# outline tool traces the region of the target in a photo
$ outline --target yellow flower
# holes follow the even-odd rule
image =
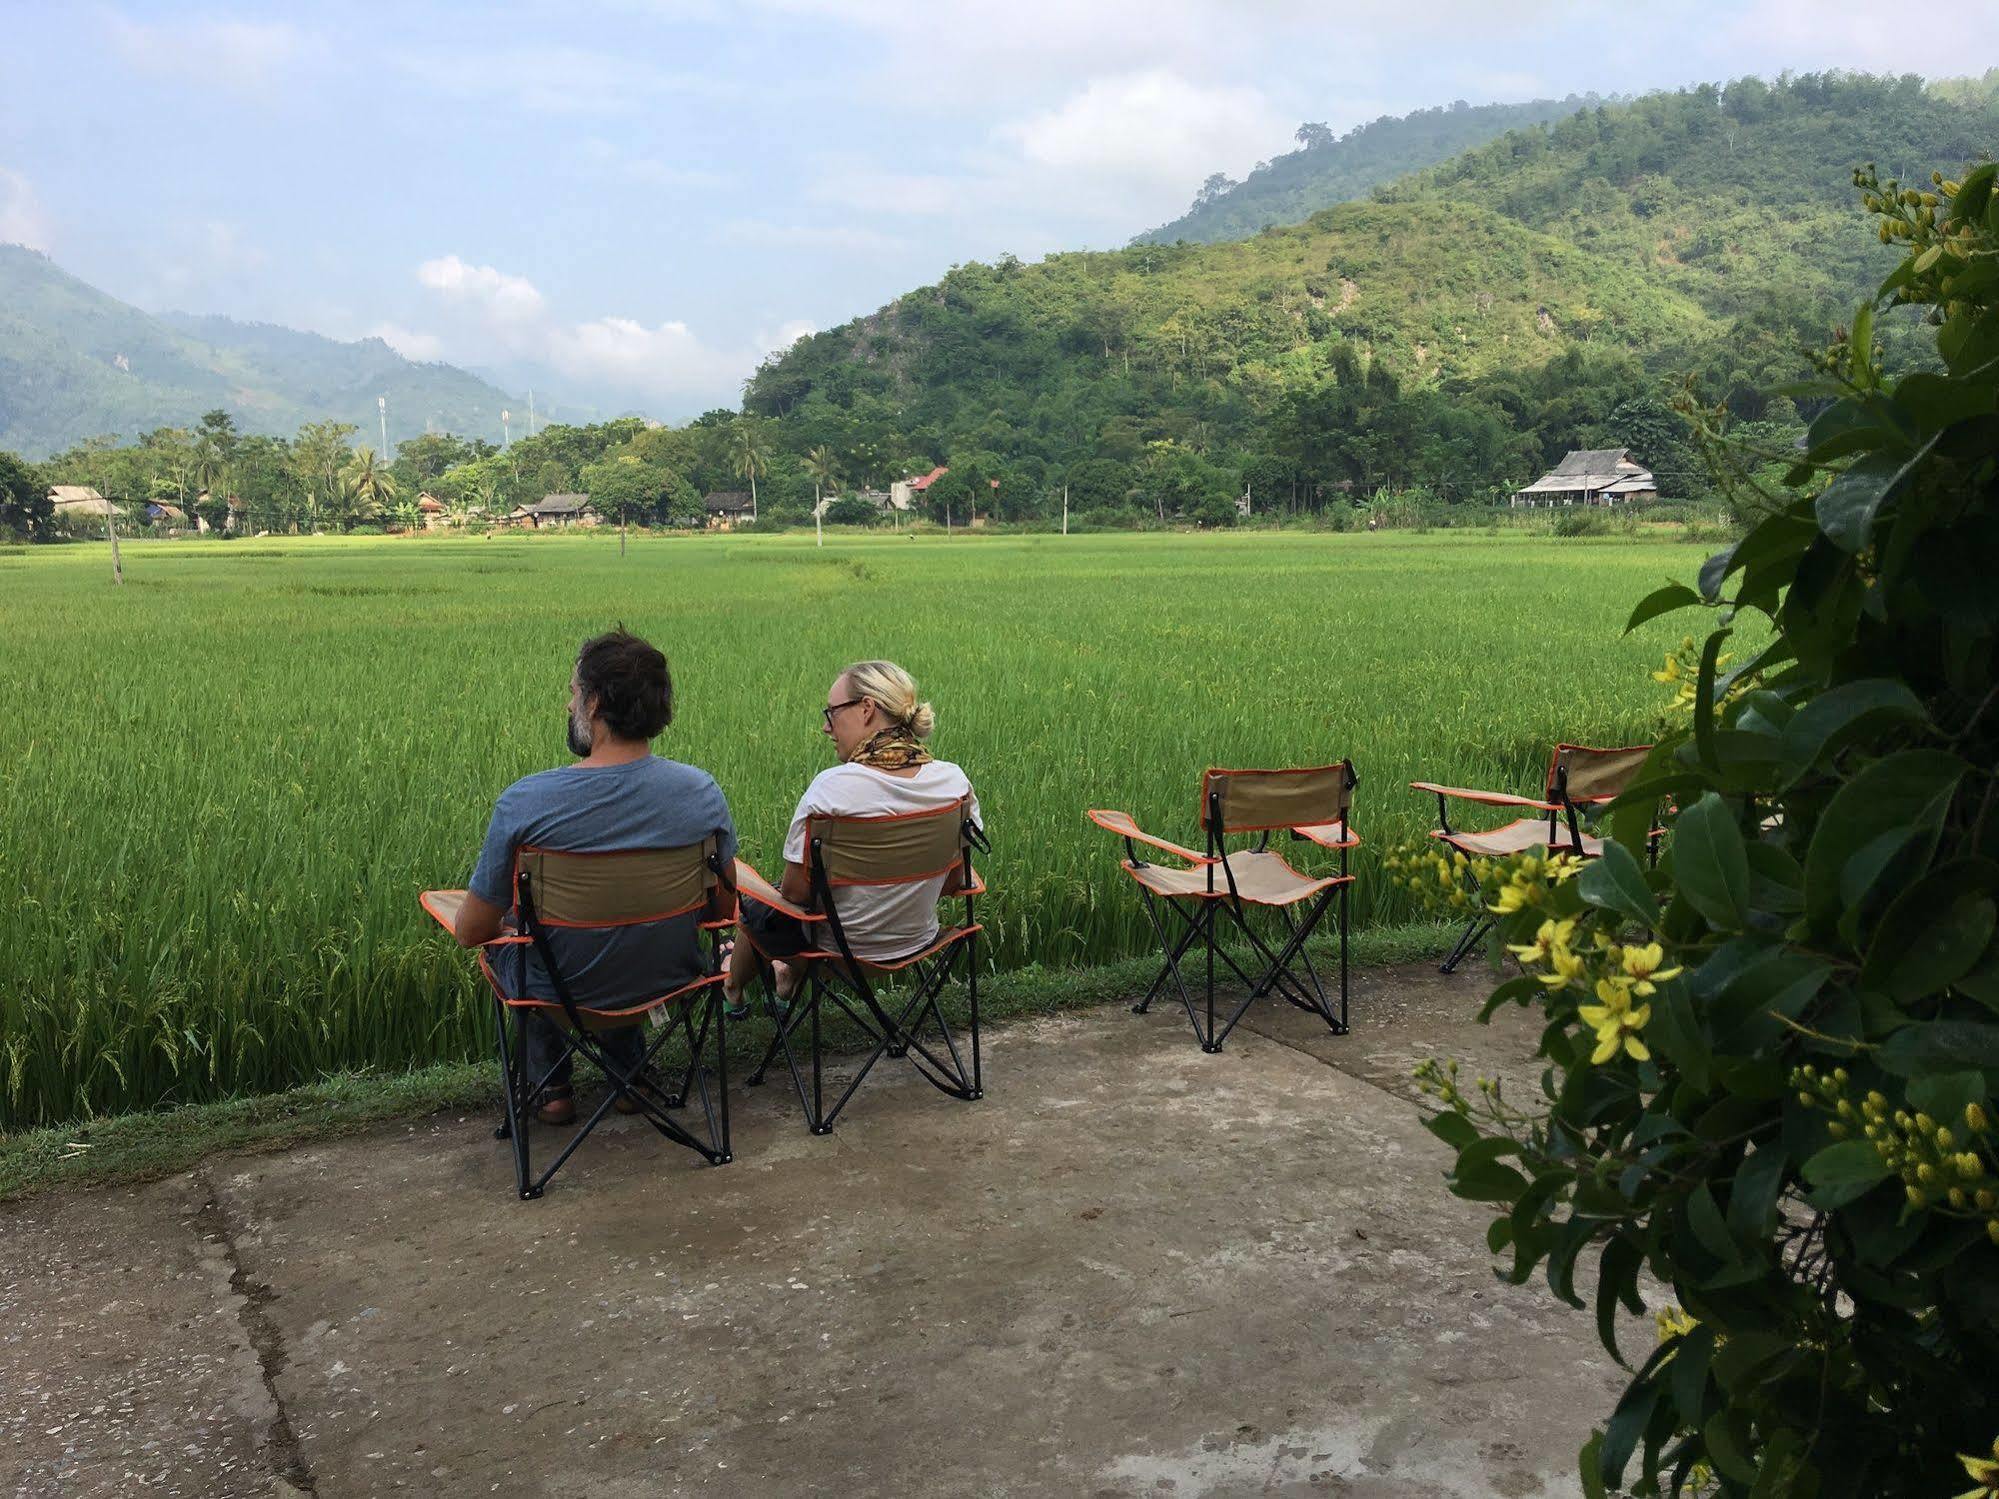
[[[1584,957],[1563,946],[1550,951],[1550,972],[1536,976],[1539,982],[1552,989],[1560,988],[1584,977],[1586,964]]]
[[[1498,892],[1497,898],[1490,908],[1495,912],[1502,915],[1512,914],[1522,909],[1530,903],[1527,893],[1519,883],[1509,883]]]
[[[1649,1060],[1650,1053],[1639,1034],[1650,1018],[1650,1005],[1632,1006],[1632,980],[1620,975],[1599,978],[1595,991],[1602,1004],[1579,1006],[1578,1016],[1594,1029],[1598,1043],[1590,1059],[1594,1065],[1612,1060],[1621,1051],[1639,1061]]]
[[[1681,967],[1661,969],[1660,964],[1665,960],[1661,944],[1654,942],[1642,947],[1627,946],[1621,950],[1621,965],[1625,974],[1633,980],[1634,992],[1641,997],[1655,993],[1655,981],[1671,980],[1683,971]]]
[[[1958,1496],[1957,1499],[1999,1499],[1999,1439],[1995,1439],[1990,1456],[1958,1454],[1958,1459],[1977,1487]]]
[[[1698,1320],[1678,1306],[1672,1306],[1659,1310],[1655,1315],[1659,1343],[1664,1343],[1676,1337],[1682,1337],[1692,1332],[1699,1324]]]
[[[1533,944],[1507,944],[1507,950],[1524,964],[1547,962],[1557,950],[1565,949],[1576,924],[1573,919],[1557,922],[1551,919],[1544,921],[1538,929]]]
[[[1550,857],[1547,864],[1547,874],[1552,882],[1559,885],[1576,876],[1581,870],[1581,861],[1567,854],[1558,854]]]

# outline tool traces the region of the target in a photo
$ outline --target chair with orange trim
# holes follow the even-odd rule
[[[1170,979],[1204,1051],[1215,1054],[1255,1000],[1269,992],[1320,1017],[1335,1035],[1348,1032],[1349,851],[1360,843],[1349,827],[1352,795],[1357,782],[1350,760],[1328,766],[1277,770],[1208,769],[1201,778],[1200,801],[1205,853],[1146,834],[1128,813],[1090,809],[1088,819],[1125,840],[1126,856],[1121,865],[1137,885],[1165,961],[1135,1012],[1144,1013]],[[1339,916],[1339,995],[1336,1009],[1306,950],[1306,941],[1337,900]],[[1274,831],[1339,853],[1339,873],[1320,877],[1299,871],[1268,844]],[[1217,915],[1227,915],[1266,967],[1253,979],[1220,943]],[[1218,1026],[1216,1010],[1215,965],[1219,958],[1250,990]],[[1206,956],[1205,1021],[1188,991],[1179,960],[1198,942]],[[1275,948],[1248,922],[1248,906],[1276,909],[1283,922],[1281,946]],[[1185,863],[1183,868],[1164,866],[1140,857],[1140,843],[1171,854]],[[1177,937],[1170,937],[1160,912],[1163,905],[1183,922]],[[1257,834],[1254,847],[1229,851],[1229,838]]]
[[[715,1165],[730,1162],[725,1015],[718,950],[721,932],[733,925],[733,904],[715,840],[671,849],[579,853],[523,845],[515,854],[515,901],[508,932],[481,947],[477,962],[493,993],[505,1112],[494,1137],[511,1140],[519,1198],[535,1199],[613,1105],[641,1115],[663,1136]],[[701,971],[627,1007],[579,1005],[550,941],[551,931],[612,931],[671,921],[688,922],[710,938]],[[544,1171],[535,1176],[530,1159],[529,1123],[563,1064],[580,1055],[600,1068],[611,1090]],[[526,1024],[535,1013],[563,1027],[563,1054],[539,1077],[529,1076]],[[665,1021],[640,1049],[637,1065],[622,1064],[597,1038],[606,1031],[642,1024],[663,1013]],[[670,1092],[653,1078],[653,1068],[667,1042],[677,1036],[685,1041],[686,1067]],[[420,904],[448,931],[453,931],[465,891],[424,891]],[[704,1134],[698,1135],[670,1116],[685,1105],[691,1091],[700,1100]],[[530,952],[555,999],[529,995]],[[712,1033],[714,1082],[704,1052]]]
[[[792,903],[741,858],[735,864],[736,890],[803,924],[811,945],[783,961],[809,965],[803,989],[787,1009],[778,1004],[768,962],[760,965],[767,1011],[776,1022],[775,1035],[745,1085],[756,1086],[781,1053],[813,1134],[825,1134],[883,1055],[905,1059],[940,1092],[965,1101],[983,1097],[978,1004],[975,899],[987,889],[973,868],[972,855],[989,847],[966,798],[933,811],[873,816],[813,816],[806,825],[806,865],[813,891],[809,910]],[[913,884],[942,877],[941,899],[964,899],[964,923],[943,927],[926,947],[885,961],[857,958],[841,922],[838,897],[840,890]],[[872,1046],[830,1109],[825,1105],[822,1013],[829,1005],[864,1034]],[[962,1051],[939,999],[962,958],[968,997],[968,1047]],[[907,996],[885,997],[876,985],[887,975],[906,973],[915,981]],[[794,1039],[802,1025],[809,1033],[809,1089]],[[755,941],[746,925],[738,939]]]
[[[1440,825],[1429,836],[1469,858],[1504,858],[1527,852],[1563,853],[1587,860],[1601,854],[1601,839],[1583,829],[1590,810],[1611,803],[1633,779],[1652,750],[1651,745],[1604,748],[1563,743],[1552,750],[1542,799],[1416,781],[1411,788],[1437,795]],[[1452,827],[1448,802],[1452,800],[1534,812],[1492,829],[1477,832]],[[1439,970],[1448,974],[1477,946],[1494,922],[1483,910],[1475,913]],[[1652,834],[1655,851],[1659,831]]]

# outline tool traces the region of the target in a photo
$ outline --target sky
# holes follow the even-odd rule
[[[540,3],[110,4],[0,0],[6,83],[0,90],[0,242],[28,243],[92,284],[151,311],[215,312],[351,338],[379,335],[407,356],[475,367],[561,417],[563,402],[675,420],[736,401],[758,361],[802,334],[858,316],[968,260],[1115,246],[1183,211],[1202,178],[1287,151],[1302,120],[1345,130],[1373,118],[1441,104],[1632,92],[1786,70],[1975,73],[1999,62],[1999,3],[1956,7],[1942,60],[1932,30],[1880,0],[1619,0],[544,0]]]

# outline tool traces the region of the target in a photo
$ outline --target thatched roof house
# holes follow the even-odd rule
[[[1657,487],[1652,472],[1631,458],[1629,449],[1571,450],[1549,473],[1511,496],[1510,505],[1531,507],[1580,504],[1611,505],[1657,497]]]
[[[599,520],[596,512],[591,508],[588,496],[580,493],[547,494],[543,499],[518,506],[511,514],[511,518],[538,528],[548,525],[565,526],[569,524],[594,525]]]
[[[55,485],[50,488],[48,496],[58,516],[87,516],[99,518],[122,515],[120,508],[100,494],[94,487],[82,485]]]
[[[703,496],[703,508],[710,528],[728,529],[739,521],[755,518],[755,507],[748,491],[716,491]]]

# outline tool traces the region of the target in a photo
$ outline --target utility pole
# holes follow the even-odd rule
[[[503,427],[503,450],[510,446],[510,410],[503,409],[500,414]]]
[[[378,395],[378,414],[380,421],[381,447],[381,456],[384,463],[388,462],[388,440],[386,434],[386,395]]]
[[[1065,537],[1068,533],[1069,511],[1069,491],[1068,486],[1065,482],[1063,489],[1062,533]]]
[[[108,508],[105,515],[107,536],[110,546],[114,583],[122,587],[122,565],[118,541],[115,530],[114,511]]]
[[[534,437],[536,428],[534,399],[531,386],[527,391],[528,405],[528,416],[529,436]]]

